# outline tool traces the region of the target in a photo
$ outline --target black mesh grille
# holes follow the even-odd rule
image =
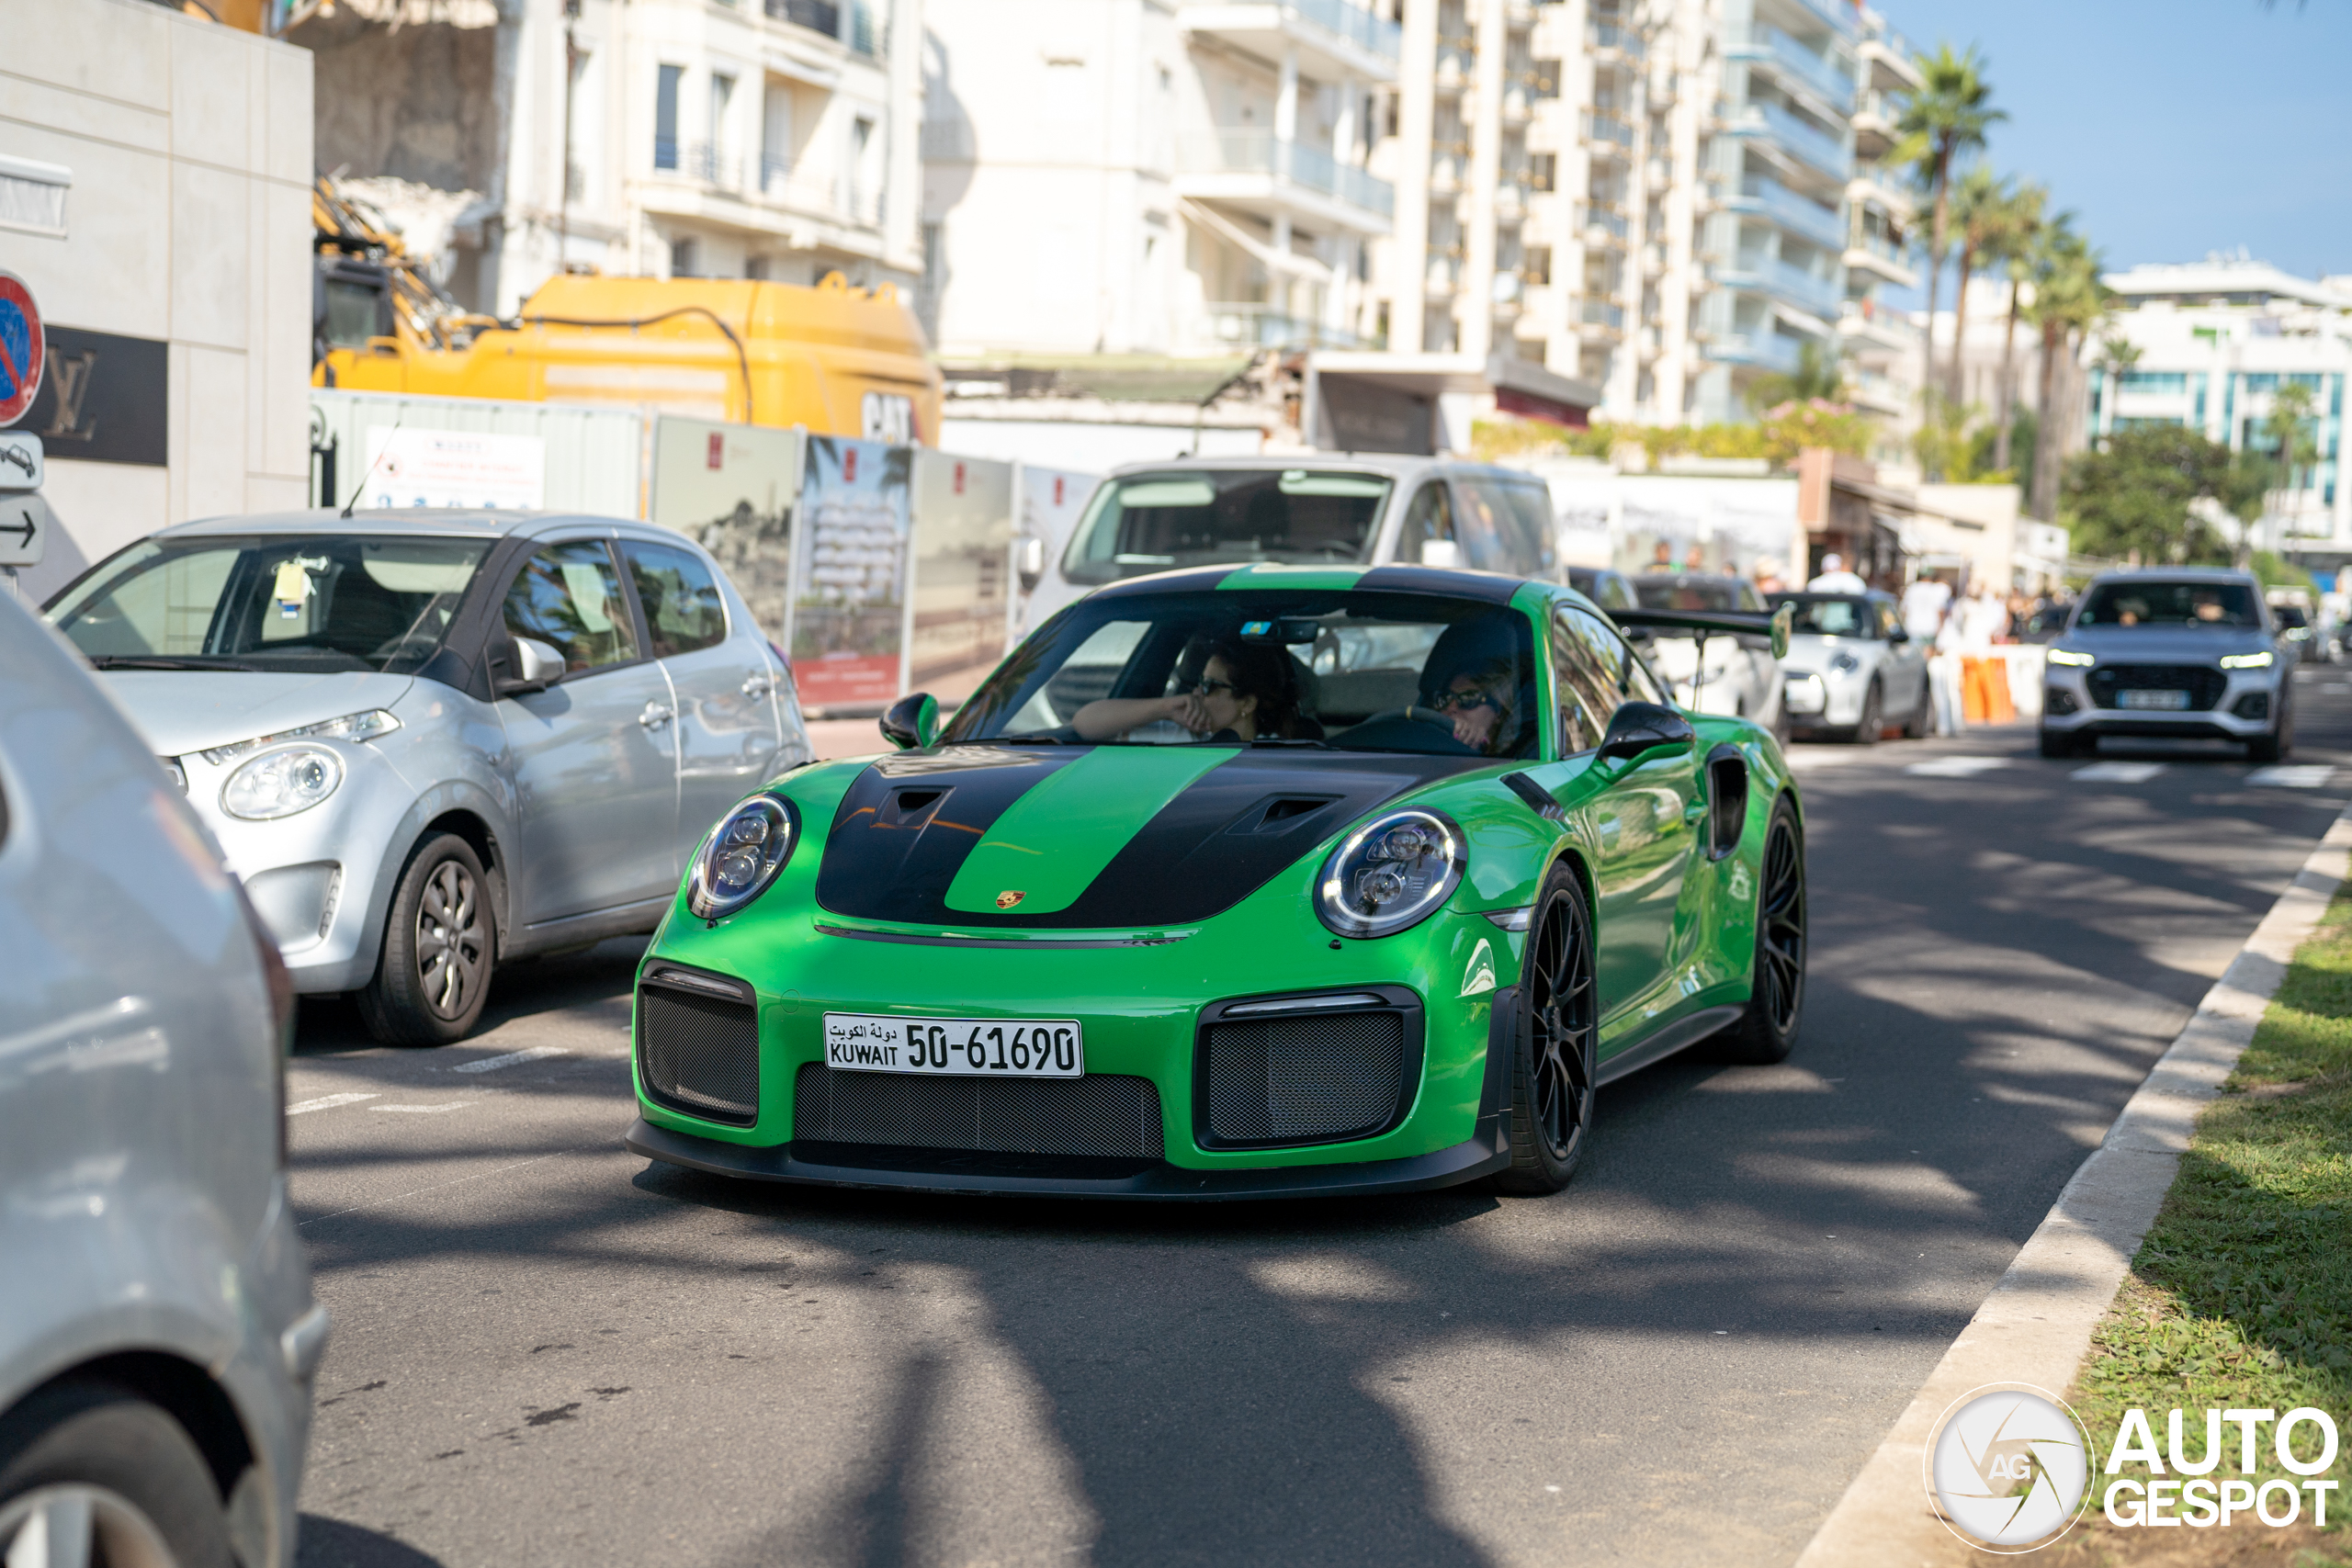
[[[1217,1144],[1271,1144],[1331,1141],[1379,1132],[1396,1120],[1403,1095],[1407,1052],[1407,1021],[1394,1010],[1338,1012],[1215,1022],[1206,1027],[1203,1059],[1207,1139]]]
[[[684,1114],[743,1125],[756,1121],[758,1111],[758,1033],[755,1010],[752,1003],[648,985],[640,989],[639,1002],[639,1058],[640,1077],[656,1101]]]
[[[1074,1078],[1003,1078],[837,1071],[819,1063],[802,1065],[796,1079],[795,1139],[934,1149],[1158,1159],[1163,1155],[1162,1114],[1157,1089],[1149,1079],[1124,1075],[1090,1075]]]
[[[2120,706],[2119,692],[2129,689],[2158,689],[2187,690],[2189,694],[2189,711],[2209,711],[2216,705],[2226,686],[2228,679],[2217,669],[2193,665],[2101,665],[2086,678],[2093,702],[2100,708],[2112,709]]]

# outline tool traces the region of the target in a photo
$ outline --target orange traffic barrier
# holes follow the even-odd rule
[[[1974,723],[2003,724],[2015,721],[2016,714],[2008,687],[2007,660],[1996,658],[1971,656],[1962,659],[1962,699],[1964,721]]]

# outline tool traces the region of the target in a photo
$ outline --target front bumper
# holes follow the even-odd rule
[[[1849,671],[1829,667],[1817,670],[1791,665],[1783,667],[1783,705],[1792,732],[1803,733],[1822,729],[1850,728],[1860,723],[1872,671],[1866,666]]]
[[[2041,729],[2052,735],[2246,740],[2267,736],[2278,728],[2290,692],[2286,676],[2292,664],[2283,662],[2269,669],[2221,671],[2225,682],[2211,707],[2173,710],[2102,707],[2095,701],[2088,678],[2098,667],[2046,665]]]
[[[815,1143],[752,1147],[654,1125],[640,1116],[625,1134],[625,1146],[640,1156],[711,1174],[788,1183],[951,1194],[1054,1196],[1120,1200],[1217,1201],[1369,1195],[1431,1190],[1477,1179],[1508,1168],[1511,1158],[1497,1116],[1487,1135],[1424,1155],[1343,1164],[1211,1170],[1183,1168],[1163,1161],[1082,1161],[1074,1157],[903,1149]]]

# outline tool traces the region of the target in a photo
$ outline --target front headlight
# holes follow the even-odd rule
[[[1349,836],[1328,860],[1318,878],[1316,903],[1318,916],[1329,930],[1343,937],[1377,938],[1404,931],[1440,908],[1460,883],[1466,863],[1466,844],[1457,825],[1435,810],[1415,808],[1387,814]]]
[[[296,739],[332,739],[353,741],[368,741],[402,728],[400,720],[388,710],[376,708],[207,750],[200,753],[207,761],[219,765],[267,745]]]
[[[2252,653],[2222,656],[2219,660],[2220,667],[2225,670],[2267,668],[2274,664],[2274,655],[2269,649]]]
[[[220,807],[230,816],[247,820],[280,819],[310,808],[330,797],[341,784],[345,771],[341,759],[329,749],[311,747],[297,747],[258,754],[235,770],[221,787]]]
[[[788,800],[762,795],[738,806],[722,819],[699,852],[690,875],[688,907],[699,918],[715,920],[742,909],[770,886],[789,859],[798,835],[797,811]]]
[[[2070,667],[2090,667],[2097,661],[2092,654],[2053,647],[2047,650],[2046,659],[2050,664]]]

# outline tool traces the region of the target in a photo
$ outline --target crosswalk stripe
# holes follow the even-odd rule
[[[375,1093],[346,1092],[333,1094],[310,1100],[288,1106],[285,1113],[289,1116],[330,1109],[379,1098]]]
[[[543,1045],[527,1048],[489,1058],[455,1066],[451,1070],[458,1073],[472,1074],[485,1073],[532,1061],[568,1054],[568,1047]]]

